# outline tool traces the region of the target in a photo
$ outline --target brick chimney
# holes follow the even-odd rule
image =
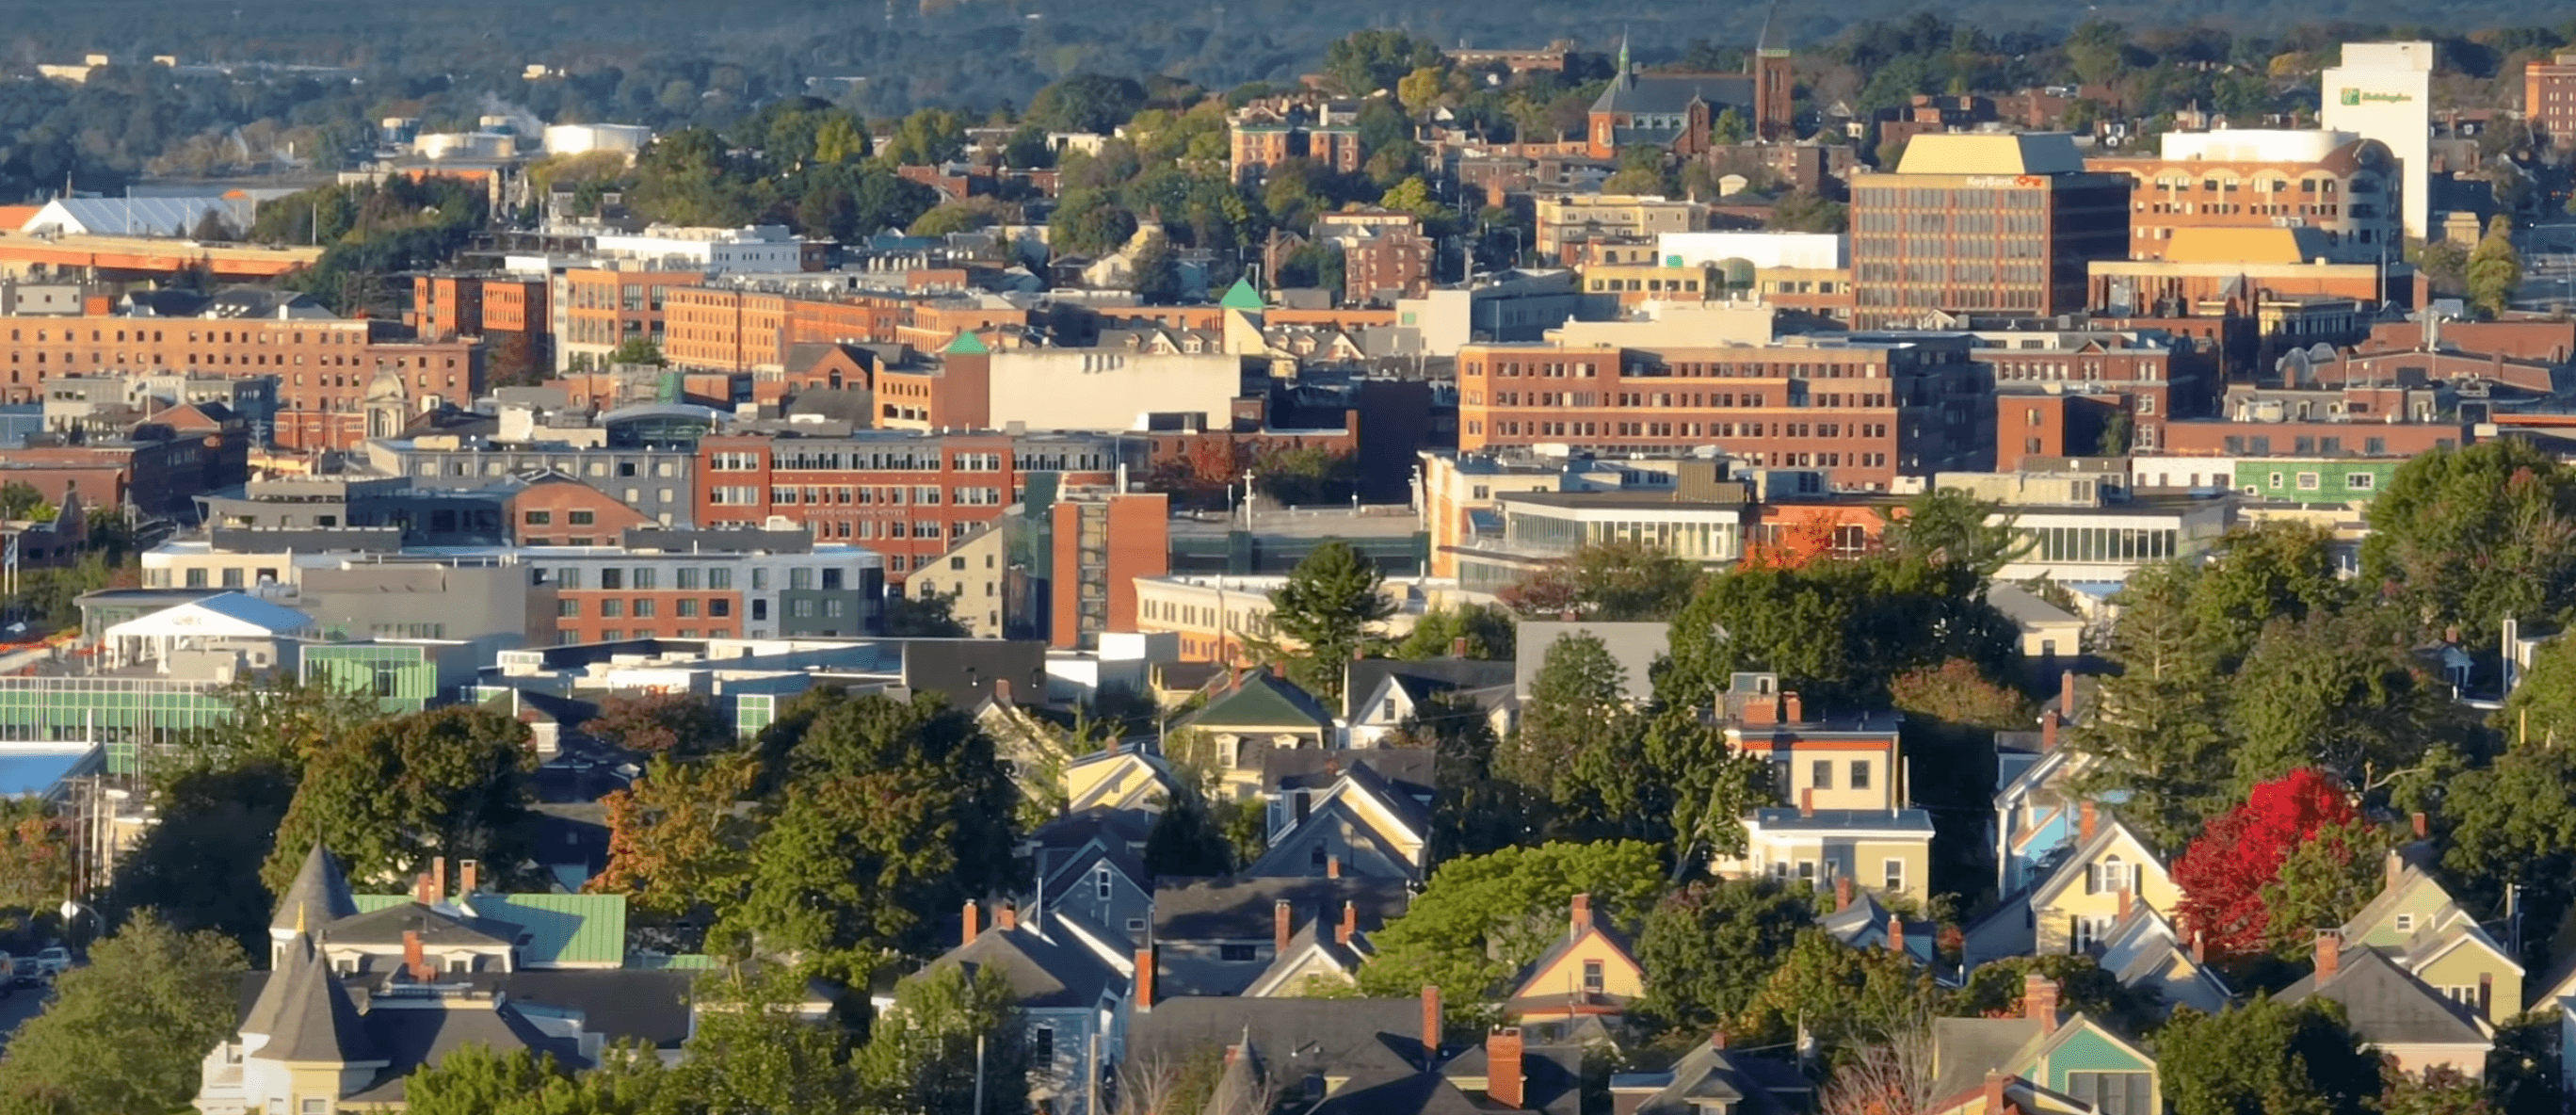
[[[1355,903],[1346,899],[1335,935],[1337,943],[1348,946],[1356,933],[1357,914]]]
[[[964,903],[961,914],[962,922],[961,945],[974,943],[981,929],[981,908],[978,902],[970,900]]]
[[[2098,814],[2096,804],[2090,800],[2085,800],[2079,803],[2079,819],[2078,840],[2079,844],[2091,841],[2096,834],[2098,825]]]
[[[1437,1060],[1442,1029],[1442,999],[1440,989],[1435,985],[1425,985],[1421,990],[1421,1034],[1425,1058],[1426,1072]]]
[[[995,678],[991,684],[991,697],[998,704],[1008,705],[1012,703],[1012,692],[1009,678]]]
[[[1466,658],[1468,648],[1468,639],[1463,636],[1452,638],[1450,649],[1450,656],[1454,658]]]
[[[469,896],[479,892],[479,860],[466,859],[459,862],[459,894]]]
[[[1991,1069],[1986,1072],[1984,1079],[1984,1098],[1983,1115],[2009,1115],[2010,1110],[2005,1095],[2006,1087],[2009,1077],[2000,1070]]]
[[[1588,894],[1577,894],[1572,897],[1570,905],[1570,932],[1578,934],[1592,926],[1593,917]]]
[[[2191,955],[2195,964],[2206,964],[2206,958],[2205,939],[2201,931],[2195,930],[2192,935],[2191,944]]]
[[[436,900],[430,874],[424,872],[416,876],[413,897],[414,901],[423,905],[433,905]]]
[[[1328,778],[1338,778],[1340,774],[1340,764],[1338,756],[1328,754],[1325,758],[1324,765],[1324,772]]]
[[[1269,666],[1270,672],[1275,679],[1286,680],[1286,669],[1284,661],[1273,661]]]
[[[436,972],[427,962],[419,932],[415,930],[405,930],[403,936],[405,968],[416,982],[430,983]]]
[[[1797,724],[1805,723],[1802,701],[1796,692],[1784,692],[1782,699],[1784,707],[1782,719],[1784,723]]]
[[[1906,937],[1901,914],[1891,913],[1887,924],[1886,939],[1887,948],[1894,953],[1903,954],[1907,951]]]
[[[1729,1040],[1728,1032],[1722,1027],[1712,1032],[1709,1042],[1709,1047],[1714,1050],[1722,1051],[1728,1048]]]
[[[1151,1012],[1155,999],[1156,948],[1150,944],[1138,949],[1135,955],[1135,973],[1133,983],[1134,1008],[1137,1013]]]
[[[445,856],[437,856],[432,859],[431,871],[433,892],[432,904],[441,903],[447,901],[448,892],[447,883],[448,877]]]
[[[2117,893],[2117,919],[2124,922],[2131,916],[2133,906],[2133,892],[2124,882]]]
[[[995,916],[995,928],[1000,931],[1014,931],[1017,927],[1017,913],[1015,904],[1006,902],[998,907]]]
[[[2061,688],[2058,700],[2058,710],[2064,720],[2073,721],[2077,712],[2077,690],[2076,686],[2077,674],[2073,669],[2064,670],[2061,676]]]
[[[1838,875],[1835,880],[1835,908],[1837,912],[1849,909],[1854,897],[1853,881],[1849,875]]]
[[[2429,839],[2429,818],[2427,812],[2417,811],[2410,814],[2410,824],[2414,839],[2420,840]]]
[[[1799,795],[1799,809],[1801,817],[1812,817],[1814,813],[1814,787],[1801,788]]]
[[[1521,1030],[1516,1027],[1504,1027],[1489,1034],[1486,1044],[1488,1063],[1487,1098],[1493,1103],[1509,1109],[1524,1108],[1524,1080],[1522,1067],[1523,1039]]]
[[[2314,957],[2316,982],[2321,985],[2335,975],[2338,970],[2341,942],[2339,930],[2319,929],[2316,934]]]
[[[1362,661],[1366,659],[1366,650],[1364,646],[1355,646],[1352,648],[1351,659],[1354,661]]]
[[[2054,980],[2033,972],[2025,977],[2023,1001],[2024,1017],[2040,1023],[2043,1033],[2053,1033],[2061,1021],[2059,1015],[2059,986]]]
[[[2040,749],[2043,754],[2053,752],[2058,744],[2058,731],[2061,719],[2055,709],[2043,711],[2040,718]]]
[[[1327,855],[1326,866],[1326,878],[1338,879],[1342,877],[1342,862],[1339,853],[1332,853]]]
[[[2404,871],[2404,859],[2399,851],[2392,848],[2384,855],[2384,875],[2383,884],[2385,888],[2392,888],[2397,885]]]
[[[1291,903],[1285,899],[1274,900],[1274,939],[1275,955],[1287,953],[1293,929],[1293,917]]]
[[[1775,698],[1766,694],[1757,694],[1743,704],[1740,714],[1741,722],[1748,726],[1768,726],[1778,723],[1778,709]]]

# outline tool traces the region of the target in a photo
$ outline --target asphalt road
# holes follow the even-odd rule
[[[42,1011],[46,1002],[45,988],[18,988],[7,999],[0,999],[0,1048],[4,1048],[9,1036],[13,1034],[20,1024]]]

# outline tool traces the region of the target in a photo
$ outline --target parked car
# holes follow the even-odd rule
[[[35,956],[15,957],[10,963],[8,984],[13,987],[37,987],[47,983],[47,975],[41,963]]]
[[[49,978],[58,975],[72,966],[72,958],[67,948],[56,946],[42,949],[36,954],[34,960],[41,970],[43,975]]]

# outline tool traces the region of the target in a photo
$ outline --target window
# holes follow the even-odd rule
[[[551,511],[533,510],[523,514],[523,521],[526,525],[537,526],[551,525]]]
[[[730,590],[732,586],[732,570],[727,568],[714,568],[706,571],[706,587],[711,590]]]
[[[1583,965],[1583,988],[1586,993],[1598,994],[1603,992],[1605,985],[1604,965],[1600,960],[1584,960]]]
[[[708,609],[707,614],[711,617],[730,617],[732,600],[721,598],[715,598],[707,601]]]
[[[2153,1115],[2151,1077],[2148,1072],[2070,1072],[2067,1077],[2067,1094],[2079,1102],[2090,1105],[2102,1115]]]
[[[696,618],[699,614],[699,601],[693,598],[685,598],[677,601],[677,614],[683,618]]]
[[[1811,765],[1811,786],[1817,790],[1830,790],[1834,787],[1833,766],[1832,760],[1815,760]]]
[[[1104,863],[1098,869],[1095,876],[1096,898],[1104,902],[1111,899],[1113,887],[1111,868]]]
[[[1849,763],[1849,788],[1855,790],[1866,790],[1871,787],[1872,765],[1868,760],[1854,760]]]
[[[655,601],[647,598],[640,598],[633,601],[632,614],[635,618],[653,618],[656,612]]]
[[[2076,916],[2070,919],[2070,952],[2077,953],[2088,952],[2099,943],[2109,927],[2111,918]]]
[[[2313,472],[2299,472],[2297,476],[2297,487],[2303,491],[2314,491],[2320,489],[2320,474]]]
[[[2345,484],[2348,491],[2369,491],[2374,489],[2375,483],[2375,473],[2347,473]]]
[[[332,1105],[330,1100],[326,1098],[309,1098],[301,1100],[299,1109],[300,1115],[328,1115],[332,1110]]]
[[[600,569],[600,582],[598,587],[604,590],[621,590],[626,587],[624,578],[625,572],[622,568],[612,568]]]
[[[657,588],[657,574],[655,569],[638,567],[632,571],[631,586],[634,590],[643,591],[651,591]]]
[[[1254,945],[1224,944],[1220,946],[1220,960],[1228,962],[1250,962],[1257,960],[1257,951]]]
[[[769,617],[768,601],[761,599],[756,599],[751,602],[751,619],[756,622],[766,621]]]
[[[2414,916],[2410,914],[2398,914],[2395,918],[2395,929],[2400,933],[2412,932],[2414,928]]]
[[[1042,1065],[1050,1064],[1055,1060],[1054,1029],[1052,1025],[1042,1024],[1033,1027],[1031,1038],[1031,1053],[1033,1062]]]
[[[184,582],[186,587],[193,588],[200,588],[207,587],[208,576],[206,570],[202,568],[190,568],[185,571]]]
[[[1902,892],[1905,887],[1905,862],[1898,858],[1888,858],[1883,861],[1884,890],[1889,893]]]
[[[581,590],[583,580],[581,568],[567,567],[556,570],[555,579],[560,589],[568,590]]]
[[[790,614],[797,618],[812,618],[816,615],[815,601],[811,599],[798,599],[790,602]]]
[[[624,614],[624,601],[617,599],[602,599],[600,603],[600,617],[605,618],[622,618]]]
[[[792,590],[811,590],[814,586],[814,570],[807,567],[798,567],[789,569],[789,583],[788,587]]]
[[[559,617],[575,618],[579,617],[581,613],[580,601],[576,599],[559,599],[558,613]]]
[[[595,521],[595,512],[591,510],[570,510],[567,521],[571,525],[593,525]]]
[[[675,571],[675,588],[682,590],[698,590],[701,585],[701,570],[694,568],[682,568]]]

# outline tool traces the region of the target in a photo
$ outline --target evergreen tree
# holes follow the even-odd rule
[[[1321,544],[1293,570],[1284,584],[1270,593],[1271,625],[1282,639],[1262,648],[1267,655],[1287,663],[1291,678],[1329,704],[1340,699],[1346,665],[1356,655],[1375,649],[1379,641],[1378,627],[1395,612],[1396,604],[1382,593],[1384,578],[1374,563],[1348,543],[1337,539]],[[1280,648],[1289,639],[1303,646],[1292,654]]]

